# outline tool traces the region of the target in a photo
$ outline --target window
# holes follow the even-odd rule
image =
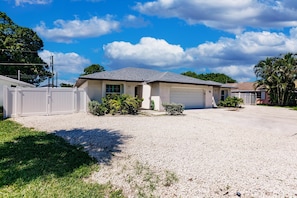
[[[257,98],[262,99],[260,100],[265,100],[265,91],[260,91],[262,92],[257,92]]]
[[[260,100],[261,96],[261,92],[256,92],[257,96],[257,98],[259,98]]]
[[[222,101],[225,100],[225,90],[221,90],[221,99]]]
[[[106,85],[106,94],[121,94],[121,85]]]

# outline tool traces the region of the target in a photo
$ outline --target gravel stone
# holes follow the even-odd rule
[[[282,108],[255,106],[247,106],[234,112],[227,109],[186,110],[183,116],[167,116],[163,115],[147,116],[142,115],[134,116],[105,116],[97,117],[89,114],[81,113],[66,115],[21,117],[12,119],[28,127],[32,127],[36,129],[61,136],[72,144],[79,144],[92,156],[96,158],[101,166],[100,170],[92,174],[89,180],[103,184],[109,182],[118,188],[123,189],[124,194],[128,197],[139,197],[143,195],[158,197],[254,197],[293,197],[297,195],[297,111]]]

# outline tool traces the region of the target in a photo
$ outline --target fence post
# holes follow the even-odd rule
[[[8,97],[7,99],[8,96],[8,92],[7,94],[8,91],[8,87],[7,86],[3,86],[3,117],[4,119],[7,118],[8,101]]]
[[[50,91],[50,87],[48,87],[46,93],[46,112],[47,116],[49,116],[51,112],[50,109],[51,111],[51,103],[50,98],[51,96]]]
[[[88,110],[88,101],[89,103],[88,99],[87,90],[88,89],[84,88],[84,108],[85,112],[88,112],[89,108]]]
[[[77,113],[78,111],[78,91],[76,86],[74,89],[73,87],[73,113]]]
[[[18,116],[18,111],[19,113],[18,108],[19,108],[18,105],[19,107],[18,102],[18,87],[15,87],[14,89],[15,93],[14,104],[15,108],[13,109],[15,110],[14,114],[17,118]]]

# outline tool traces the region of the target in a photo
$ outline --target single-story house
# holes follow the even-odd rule
[[[265,88],[261,87],[255,89],[254,84],[256,83],[252,82],[242,82],[240,83],[229,83],[228,85],[232,86],[231,87],[231,95],[234,96],[241,98],[244,100],[244,104],[248,105],[265,104],[269,104],[269,95],[266,90]]]
[[[0,76],[0,106],[3,106],[3,88],[4,86],[13,87],[31,87],[31,88],[35,87],[34,85],[21,81],[11,78],[1,75]]]
[[[154,70],[130,67],[117,70],[100,72],[79,77],[75,85],[76,87],[83,88],[86,90],[88,101],[93,100],[101,101],[101,98],[109,94],[127,94],[138,97],[143,99],[142,108],[149,109],[152,100],[154,102],[155,110],[163,110],[162,104],[167,103],[179,103],[185,105],[185,108],[210,108],[216,105],[219,101],[224,99],[231,94],[231,89],[223,84],[211,81],[206,81],[170,72],[162,72]]]

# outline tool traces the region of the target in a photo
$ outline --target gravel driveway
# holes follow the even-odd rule
[[[94,173],[89,180],[104,183],[110,182],[116,187],[121,188],[128,197],[152,196],[157,197],[240,197],[290,197],[297,196],[297,111],[281,108],[254,106],[248,106],[238,111],[231,111],[223,109],[186,110],[184,116],[166,116],[162,115],[154,116],[106,116],[98,117],[87,114],[81,114],[12,118],[26,126],[53,133],[63,137],[73,144],[81,144],[93,156],[97,158],[102,167],[99,172]]]

